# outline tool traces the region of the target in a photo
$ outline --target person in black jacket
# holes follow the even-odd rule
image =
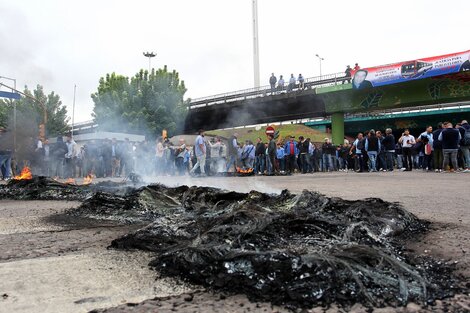
[[[299,136],[299,140],[297,144],[298,150],[299,148],[300,169],[302,174],[304,174],[308,172],[309,162],[309,157],[308,153],[309,147],[309,141],[305,140],[303,136]]]
[[[376,162],[378,153],[381,149],[381,143],[377,137],[374,129],[372,129],[367,137],[365,137],[365,150],[366,150],[369,157],[370,162],[369,165],[369,172],[376,172],[377,170]]]
[[[52,147],[50,154],[51,170],[51,175],[57,177],[63,178],[64,176],[63,167],[65,158],[65,154],[68,152],[67,146],[63,140],[63,136],[58,136],[56,142]]]
[[[273,72],[269,80],[269,81],[271,88],[271,92],[273,93],[275,92],[275,88],[277,81],[277,79]]]
[[[347,67],[345,71],[345,78],[347,79],[343,80],[342,84],[345,84],[346,80],[348,82],[346,83],[351,83],[352,69],[349,64],[348,66],[347,64]]]
[[[256,146],[255,151],[255,156],[256,162],[255,169],[255,173],[260,174],[264,174],[265,168],[266,156],[266,152],[265,145],[260,137],[258,137]]]
[[[393,171],[395,148],[395,138],[392,132],[392,128],[387,128],[385,132],[385,136],[382,142],[383,147],[384,147],[386,162],[386,170],[391,171]]]
[[[440,172],[442,171],[443,159],[442,142],[439,140],[439,136],[443,129],[443,123],[439,122],[437,126],[437,129],[433,131],[432,135],[433,137],[433,160],[435,172]]]
[[[443,165],[443,169],[447,172],[450,170],[447,170],[449,163],[449,158],[452,164],[452,168],[450,171],[456,171],[458,168],[457,155],[459,147],[459,143],[461,139],[461,136],[459,130],[454,128],[451,122],[444,123],[445,127],[440,134],[438,138],[442,143],[442,149],[444,158]]]
[[[268,149],[267,147],[269,165],[268,168],[268,175],[274,175],[275,168],[276,150],[277,152],[276,143],[274,137],[271,133],[268,137],[269,142],[268,143]]]
[[[336,153],[336,148],[331,142],[329,138],[325,138],[325,141],[322,146],[323,167],[323,171],[329,171],[327,172],[333,171],[335,170],[335,166],[333,163],[333,157]]]

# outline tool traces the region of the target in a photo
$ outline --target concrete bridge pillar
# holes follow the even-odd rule
[[[344,143],[344,113],[340,112],[338,113],[333,113],[331,117],[332,129],[332,141],[334,145],[340,145]]]

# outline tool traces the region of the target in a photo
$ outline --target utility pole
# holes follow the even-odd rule
[[[143,52],[143,55],[149,59],[149,72],[148,72],[150,76],[151,68],[151,58],[155,57],[157,54],[153,52]]]
[[[319,60],[320,76],[320,81],[322,77],[322,61],[325,59],[321,57],[317,54],[316,55],[316,56]]]
[[[253,54],[254,76],[254,84],[255,88],[261,87],[260,86],[260,77],[259,54],[259,48],[258,25],[258,15],[257,0],[253,0],[252,2],[253,24]]]
[[[71,136],[73,139],[74,132],[73,134],[74,130],[74,117],[75,107],[76,91],[76,86],[77,88],[76,83],[74,86],[73,101],[72,119],[72,123]]]

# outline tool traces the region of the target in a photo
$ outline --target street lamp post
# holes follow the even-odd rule
[[[16,151],[16,119],[17,121],[16,114],[16,101],[13,101],[13,99],[10,100],[13,102],[13,106],[14,110],[13,111],[13,140],[14,154]],[[14,85],[14,89],[16,90],[16,79],[11,78],[3,76],[0,76],[0,79],[5,79],[13,81]]]
[[[259,89],[260,85],[260,77],[259,54],[259,48],[258,25],[258,11],[257,0],[253,0],[252,3],[253,25],[253,54],[254,76],[254,87]]]
[[[153,52],[143,52],[143,55],[149,59],[149,74],[150,76],[151,68],[151,58],[155,57],[157,54]]]
[[[316,55],[316,56],[319,60],[320,76],[320,81],[322,77],[322,61],[325,59],[321,57],[317,54]]]

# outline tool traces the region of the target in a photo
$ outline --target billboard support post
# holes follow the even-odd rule
[[[344,143],[344,113],[340,112],[338,113],[333,113],[331,117],[332,129],[332,141],[334,145],[340,145]]]

